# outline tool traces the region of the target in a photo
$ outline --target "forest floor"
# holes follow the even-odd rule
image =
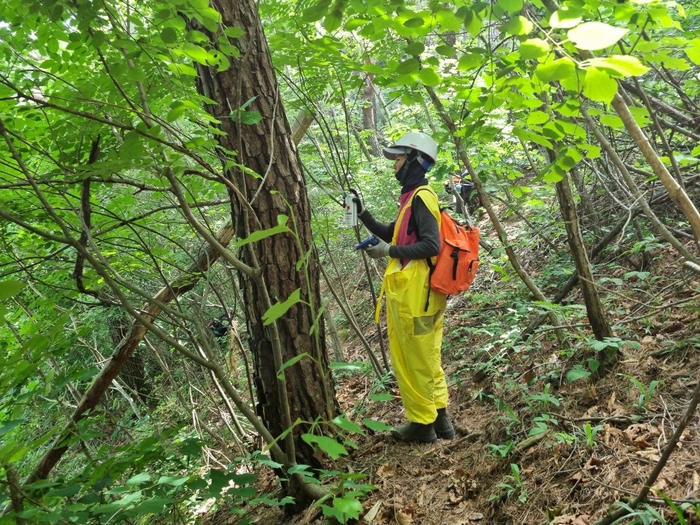
[[[700,372],[700,318],[695,301],[670,309],[643,308],[644,301],[630,288],[615,301],[628,306],[613,313],[614,321],[630,317],[631,305],[642,305],[640,320],[625,324],[626,338],[639,344],[622,345],[620,363],[602,379],[566,380],[566,373],[577,363],[585,362],[585,348],[568,357],[559,350],[553,335],[521,351],[508,350],[506,359],[495,359],[506,350],[494,348],[486,367],[484,353],[478,356],[469,349],[481,344],[479,331],[469,330],[484,324],[484,317],[498,311],[498,304],[468,314],[470,304],[451,302],[446,315],[443,361],[449,380],[450,414],[458,434],[454,440],[422,445],[399,443],[386,433],[369,433],[354,440],[358,448],[327,468],[366,474],[364,481],[376,487],[363,502],[360,524],[380,525],[458,525],[527,524],[591,525],[619,507],[619,502],[631,502],[650,476],[687,409]],[[700,524],[700,519],[700,453],[700,418],[696,411],[652,488],[646,503],[622,523],[680,523],[672,508],[695,502],[695,510],[687,508],[684,518],[688,524]],[[372,379],[360,374],[339,377],[337,395],[343,411],[359,419],[369,417],[394,425],[405,422],[397,389],[392,402],[368,402]],[[319,509],[310,508],[291,518],[278,509],[260,506],[249,509],[246,518],[252,524],[327,524]],[[660,305],[696,296],[700,286],[696,279],[656,297]],[[220,512],[210,525],[241,524],[240,518]],[[277,483],[271,472],[262,477],[261,489],[274,492]],[[346,349],[348,360],[363,358],[358,350]],[[679,268],[666,268],[660,272],[677,278]]]
[[[551,391],[562,403],[542,412],[557,420],[561,432],[546,431],[528,443],[528,429],[503,416],[490,401],[479,400],[493,387],[486,378],[478,384],[465,375],[459,383],[452,382],[450,389],[450,413],[458,433],[455,440],[417,446],[396,441],[387,434],[367,435],[355,441],[359,447],[337,464],[338,469],[367,474],[366,481],[377,487],[364,502],[361,523],[388,525],[546,524],[588,525],[603,517],[615,501],[631,501],[643,486],[687,408],[700,368],[699,348],[690,348],[665,354],[658,343],[668,337],[691,336],[698,333],[698,314],[691,314],[660,329],[656,335],[644,337],[641,349],[626,348],[621,362],[613,374],[596,382],[565,382]],[[696,414],[681,436],[679,444],[652,487],[676,502],[700,501],[700,419]],[[319,509],[310,509],[290,519],[278,510],[260,507],[247,514],[251,524],[325,524]],[[342,408],[348,410],[369,394],[370,382],[366,377],[355,377],[341,383],[337,392]],[[362,415],[394,424],[402,424],[402,409],[397,391],[394,402],[370,404]],[[640,403],[641,392],[623,376],[644,377],[657,382],[657,393]],[[512,389],[513,399],[504,399],[518,414],[525,409],[522,390]],[[656,511],[673,523],[671,507],[657,504]],[[521,373],[524,382],[532,362],[542,361],[531,354]],[[496,450],[510,441],[516,443],[502,459]],[[518,465],[520,481],[514,479],[511,464]],[[542,360],[558,359],[542,348]],[[651,492],[650,502],[660,502],[661,494]],[[230,517],[217,523],[239,523],[238,518]],[[271,486],[276,483],[271,473],[267,480]],[[687,515],[688,523],[700,523]]]

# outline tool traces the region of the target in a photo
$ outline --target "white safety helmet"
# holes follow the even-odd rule
[[[430,166],[436,163],[438,148],[436,142],[427,134],[420,132],[408,132],[401,137],[396,143],[387,148],[383,149],[384,156],[389,159],[394,160],[399,154],[408,154],[408,149],[414,149],[421,153],[424,159],[429,161]]]

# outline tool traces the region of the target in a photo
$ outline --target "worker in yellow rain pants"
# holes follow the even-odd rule
[[[454,430],[447,413],[448,393],[440,356],[446,296],[432,291],[429,285],[430,271],[427,260],[436,257],[440,250],[440,213],[437,197],[427,184],[426,173],[434,166],[437,155],[437,143],[424,133],[409,132],[384,151],[384,156],[394,161],[395,177],[401,185],[400,209],[396,221],[387,224],[377,221],[364,207],[359,197],[355,199],[360,220],[380,240],[378,244],[365,250],[371,258],[391,257],[381,286],[386,296],[387,325],[392,363],[409,424],[393,428],[392,433],[399,440],[432,443],[440,439],[454,439]]]

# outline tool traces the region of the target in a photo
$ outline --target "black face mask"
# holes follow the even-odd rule
[[[407,155],[406,161],[399,171],[395,175],[397,180],[402,187],[401,193],[405,193],[419,186],[429,184],[425,176],[427,170],[422,166],[417,157],[419,152],[417,150],[411,149]]]

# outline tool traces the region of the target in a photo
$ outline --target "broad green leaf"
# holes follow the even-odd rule
[[[332,420],[335,425],[344,430],[350,432],[364,435],[364,432],[360,426],[353,422],[349,420],[345,414],[341,414]]]
[[[455,48],[449,45],[440,45],[435,48],[436,52],[441,55],[447,57],[451,57],[456,56],[456,53]]]
[[[259,111],[240,111],[240,123],[248,125],[254,125],[260,122],[263,118]]]
[[[441,77],[431,68],[424,68],[420,70],[418,75],[420,82],[425,85],[433,87],[438,86],[441,82]]]
[[[165,27],[161,32],[161,38],[165,44],[169,44],[177,42],[178,36],[176,30],[171,27]]]
[[[533,111],[528,115],[527,120],[527,125],[537,125],[542,124],[546,122],[550,119],[550,115],[544,112],[540,111]]]
[[[486,61],[483,55],[475,53],[466,53],[459,59],[458,64],[458,70],[465,71],[479,67]]]
[[[285,375],[284,370],[292,366],[298,362],[305,357],[309,357],[309,354],[305,352],[295,356],[284,363],[283,363],[278,371],[277,376],[278,379],[285,379]],[[264,324],[270,324],[269,322]]]
[[[523,0],[498,0],[498,5],[506,12],[511,14],[518,12],[523,9]]]
[[[319,436],[312,434],[302,434],[302,439],[307,443],[311,445],[317,445],[322,451],[335,460],[339,459],[341,455],[347,455],[348,453],[346,448],[335,440],[325,436]]]
[[[457,16],[452,10],[446,9],[441,9],[436,13],[436,17],[437,21],[443,30],[458,32],[461,28],[463,22],[463,18]]]
[[[617,92],[618,84],[607,72],[596,68],[587,68],[584,82],[583,95],[592,100],[606,103],[610,103]]]
[[[144,482],[151,480],[151,475],[147,473],[140,473],[127,480],[126,483],[128,485],[137,485]]]
[[[573,60],[567,57],[563,57],[555,60],[544,62],[538,65],[535,72],[538,78],[544,82],[550,82],[563,79],[575,75],[575,64]]]
[[[557,183],[563,180],[563,174],[554,166],[550,167],[552,168],[546,171],[543,177],[545,181],[552,183]]]
[[[601,22],[587,22],[576,27],[568,32],[568,37],[579,49],[592,51],[606,48],[615,44],[628,33],[627,29],[615,27]]]
[[[302,13],[301,19],[306,22],[314,22],[319,21],[325,17],[331,5],[331,0],[321,0],[315,4],[317,5],[305,9]]]
[[[590,65],[600,69],[604,69],[613,75],[623,77],[638,76],[647,72],[650,68],[641,63],[639,59],[635,57],[627,55],[613,55],[608,57],[597,57],[587,61]]]
[[[624,124],[620,118],[616,115],[605,115],[600,118],[600,123],[615,129],[624,129]]]
[[[155,497],[142,501],[134,510],[139,516],[147,514],[162,514],[165,510],[170,508],[170,505],[174,500],[167,498]]]
[[[293,306],[301,301],[300,294],[301,289],[297,288],[284,302],[279,302],[273,305],[267,310],[263,316],[263,325],[265,326],[269,325],[286,314],[287,311]]]
[[[577,26],[582,21],[583,13],[580,8],[571,6],[563,6],[556,11],[550,16],[549,23],[552,28],[559,29],[569,29]]]
[[[425,50],[425,45],[421,42],[412,42],[404,48],[404,53],[408,55],[417,56],[421,55]]]
[[[363,508],[362,503],[357,498],[347,495],[341,498],[337,497],[333,498],[333,507],[342,514],[343,522],[347,523],[348,519],[359,520],[359,515]]]
[[[26,422],[23,420],[12,420],[5,423],[1,426],[0,427],[0,437],[1,437],[8,433],[15,428]]]
[[[245,30],[239,27],[235,26],[229,26],[224,29],[224,34],[232,38],[238,38],[244,35],[245,34]]]
[[[326,31],[332,32],[340,28],[342,21],[342,12],[336,9],[329,13],[325,18],[323,22],[323,25]]]
[[[599,146],[590,144],[578,144],[578,147],[586,152],[586,158],[591,159],[599,158],[601,154],[601,149]]]
[[[548,139],[541,135],[533,132],[527,132],[527,136],[530,141],[534,142],[539,145],[550,149],[554,149],[552,143]]]
[[[684,49],[685,53],[691,61],[697,65],[700,65],[700,39],[697,38],[690,41],[690,45]]]
[[[527,35],[532,32],[534,27],[533,23],[526,18],[522,16],[518,16],[513,18],[512,18],[505,24],[501,28],[506,34],[518,36],[523,35]]]
[[[395,70],[399,74],[410,74],[418,71],[420,65],[419,61],[415,58],[410,58],[400,63],[399,63]]]
[[[380,432],[385,431],[390,431],[393,427],[384,423],[383,422],[368,418],[364,418],[362,423],[371,430]]]
[[[5,281],[0,281],[0,300],[3,300],[13,296],[20,292],[26,285],[26,283],[16,280],[7,280]]]
[[[159,485],[164,485],[179,486],[183,484],[188,481],[189,477],[167,476],[161,476],[156,483]]]
[[[403,25],[410,28],[415,28],[423,26],[425,22],[423,18],[421,17],[412,17],[404,22]]]
[[[469,10],[465,19],[464,25],[467,30],[472,36],[477,37],[480,33],[483,25],[483,21],[479,14],[471,10]]]
[[[551,49],[549,43],[544,40],[537,38],[528,39],[521,43],[519,50],[522,59],[535,59],[547,55]]]

